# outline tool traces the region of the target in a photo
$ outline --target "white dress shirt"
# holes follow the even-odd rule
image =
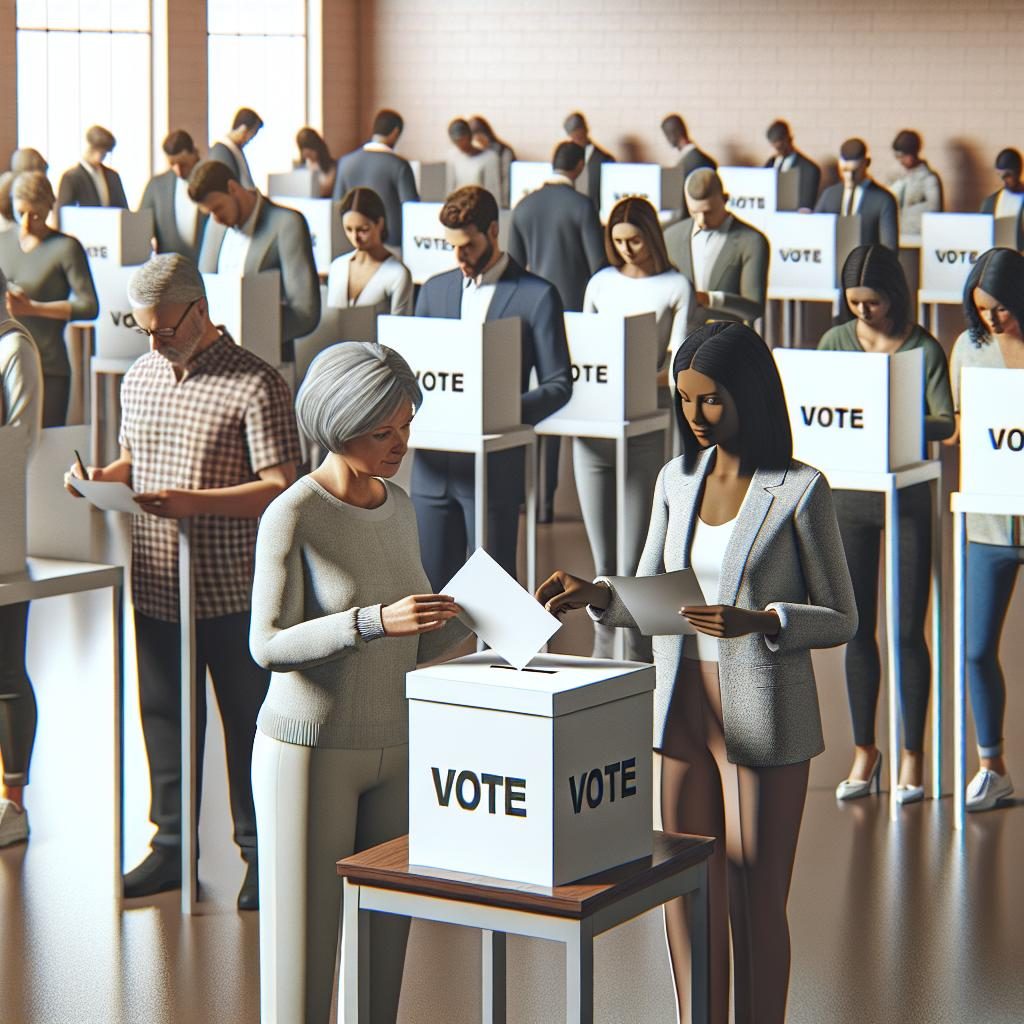
[[[864,181],[855,186],[852,190],[844,186],[843,194],[840,207],[840,215],[847,216],[858,215],[867,181]]]
[[[797,155],[795,151],[784,157],[778,155],[774,156],[773,167],[781,172],[792,169],[796,161]]]
[[[694,222],[691,238],[691,258],[695,290],[708,292],[710,308],[724,301],[723,293],[709,291],[708,285],[713,268],[724,247],[727,234],[731,227],[734,219],[731,214],[727,214],[723,222],[718,228],[710,230],[700,230]]]
[[[233,274],[240,277],[244,275],[247,256],[263,200],[261,195],[257,195],[257,199],[251,214],[242,225],[225,230],[218,258],[217,272]]]
[[[196,240],[196,231],[199,211],[197,206],[188,195],[188,181],[179,177],[175,181],[174,213],[177,230],[183,241],[190,245],[194,245]]]
[[[98,169],[84,159],[79,162],[89,175],[95,186],[99,195],[101,207],[110,207],[110,198],[109,189],[105,175],[101,168]]]
[[[502,253],[498,260],[490,269],[474,278],[464,278],[460,316],[462,320],[481,324],[485,323],[496,285],[508,266],[509,258],[507,253]]]

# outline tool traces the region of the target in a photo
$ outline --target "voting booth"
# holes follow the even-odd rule
[[[25,571],[27,549],[27,525],[26,498],[27,482],[26,469],[28,456],[29,434],[26,426],[0,426],[0,463],[4,468],[4,485],[0,492],[0,520],[3,524],[3,529],[0,533],[0,577]]]
[[[762,231],[766,231],[766,225],[777,210],[777,195],[778,175],[774,168],[765,168],[725,166],[718,168],[718,174],[728,198],[727,207],[732,214]]]
[[[447,196],[447,165],[444,161],[436,162],[423,162],[411,159],[410,163],[419,197],[423,202],[440,202]]]
[[[270,270],[253,275],[238,276],[234,274],[203,273],[203,277],[211,318],[216,324],[223,324],[236,343],[249,350],[276,368],[281,362],[281,341],[280,271]]]
[[[104,261],[116,266],[138,265],[149,258],[154,230],[153,214],[151,210],[132,211],[115,208],[65,206],[60,211],[60,227],[62,231],[77,238],[83,245],[93,270]]]
[[[316,330],[294,341],[296,387],[303,380],[311,362],[324,349],[342,341],[361,341],[372,342],[377,340],[377,317],[388,312],[389,304],[385,302],[376,305],[339,308],[327,305],[327,286],[321,286],[321,315]]]
[[[510,166],[510,207],[514,208],[523,197],[543,186],[546,181],[553,176],[553,168],[549,162],[513,161]]]
[[[923,356],[920,349],[891,354],[778,349],[774,354],[784,387],[793,437],[794,457],[821,470],[827,477],[830,472],[888,473],[921,461],[924,454],[924,385]]]
[[[976,495],[997,495],[1018,498],[1024,506],[1024,372],[1017,369],[966,367],[961,372],[960,448],[960,491]]]
[[[967,278],[978,258],[994,245],[994,223],[992,215],[959,213],[924,213],[921,219],[921,288],[918,299],[922,303],[961,303]]]
[[[409,863],[553,887],[651,855],[652,791],[651,720],[655,671],[652,665],[539,654],[522,672],[511,668],[491,651],[408,673],[406,691],[409,702]]]
[[[832,301],[836,294],[836,214],[804,214],[792,212],[777,212],[767,220],[764,229],[771,243],[771,257],[769,263],[768,298],[814,301]]]
[[[606,223],[613,207],[620,199],[632,196],[644,197],[659,211],[680,209],[683,202],[683,176],[680,168],[664,168],[655,164],[625,163],[604,163],[601,168],[600,220]]]
[[[311,237],[315,266],[319,275],[326,276],[334,258],[352,249],[345,235],[342,224],[341,204],[330,199],[312,198],[302,198],[293,196],[272,194],[271,199],[280,205],[296,210],[302,214],[308,225]]]
[[[267,174],[267,195],[273,199],[280,197],[291,197],[320,198],[318,175],[312,170],[307,168],[299,168],[288,172]]]

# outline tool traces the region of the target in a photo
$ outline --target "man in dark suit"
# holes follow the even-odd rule
[[[117,172],[105,166],[103,162],[116,145],[116,139],[110,131],[98,125],[94,125],[85,132],[86,148],[80,163],[63,174],[58,189],[57,203],[58,209],[65,206],[104,207],[127,209],[128,205],[121,179]]]
[[[701,167],[706,167],[713,170],[717,169],[717,163],[711,156],[699,149],[689,137],[687,127],[683,118],[677,113],[666,116],[662,121],[661,128],[668,144],[678,151],[679,157],[676,166],[681,168],[684,182],[693,171]],[[678,205],[685,210],[685,202]]]
[[[533,425],[563,406],[572,395],[571,368],[564,328],[562,302],[554,285],[530,273],[498,247],[498,206],[494,195],[478,186],[466,186],[449,195],[439,217],[458,264],[456,269],[431,277],[421,288],[415,315],[485,322],[518,317],[521,327],[521,367],[522,422]],[[465,561],[468,548],[474,548],[474,457],[464,454],[418,451],[414,462],[411,491],[417,515],[424,568],[433,588],[442,588]],[[524,497],[524,462],[521,450],[492,454],[488,460],[487,550],[511,576],[515,577],[519,510]],[[530,388],[531,373],[536,371],[538,386]]]
[[[788,123],[782,120],[776,120],[766,130],[766,138],[776,154],[765,162],[765,168],[776,168],[780,176],[791,174],[795,175],[797,184],[795,205],[779,206],[779,209],[793,209],[802,212],[812,212],[819,194],[821,172],[819,166],[795,148],[791,131]]]
[[[1024,249],[1024,180],[1022,180],[1022,156],[1018,150],[1011,148],[1004,148],[997,156],[994,166],[1003,184],[1002,188],[984,199],[980,212],[990,214],[1000,222],[999,227],[1007,220],[1017,220],[1015,247],[1019,250]],[[1005,242],[998,236],[996,244],[1014,244],[1012,240]]]
[[[242,107],[236,112],[231,130],[224,139],[211,145],[208,159],[218,161],[226,165],[243,188],[254,189],[255,185],[248,163],[243,151],[245,146],[255,137],[263,126],[264,122],[254,110]]]
[[[860,244],[881,244],[897,251],[899,246],[898,211],[896,199],[889,191],[875,182],[867,173],[871,162],[865,142],[857,137],[846,140],[840,148],[838,167],[841,181],[823,191],[815,206],[815,212],[833,213],[842,216],[859,216],[861,221]]]
[[[153,211],[155,251],[159,253],[175,252],[197,262],[207,218],[188,194],[188,178],[201,159],[191,136],[181,129],[170,133],[161,145],[170,169],[153,177],[147,185],[139,208]]]
[[[358,149],[341,157],[338,162],[333,193],[334,200],[341,200],[350,189],[357,187],[370,188],[379,195],[384,205],[388,243],[400,249],[402,242],[402,203],[409,201],[419,201],[419,195],[410,163],[393,152],[404,126],[402,116],[394,110],[382,109],[374,117],[371,140]]]
[[[568,139],[584,149],[584,169],[575,181],[575,188],[588,196],[596,209],[600,209],[601,195],[601,166],[605,163],[612,163],[616,162],[614,157],[590,140],[588,126],[584,115],[579,112],[573,112],[566,118],[563,127]]]
[[[281,273],[281,304],[282,361],[289,362],[294,360],[294,339],[310,333],[319,323],[321,294],[313,254],[310,234],[305,218],[296,211],[275,204],[254,190],[243,188],[225,164],[210,159],[198,164],[190,176],[189,195],[212,220],[206,227],[199,256],[199,269],[205,273],[231,273],[240,277],[274,269]]]

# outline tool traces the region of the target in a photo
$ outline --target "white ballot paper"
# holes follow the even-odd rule
[[[679,614],[679,608],[690,605],[703,606],[707,603],[692,567],[681,570],[651,576],[633,577],[608,577],[617,594],[633,617],[643,635],[693,635],[697,632],[684,616]]]
[[[482,549],[477,549],[455,576],[440,592],[453,598],[463,610],[461,620],[499,655],[517,669],[524,668],[562,624],[499,566],[497,562]]]
[[[74,478],[71,485],[95,507],[104,511],[114,511],[137,515],[147,514],[135,501],[136,492],[123,483],[110,481],[94,481]]]

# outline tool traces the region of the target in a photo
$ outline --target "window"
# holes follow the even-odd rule
[[[121,174],[129,204],[136,206],[152,170],[150,0],[17,0],[18,145],[38,149],[50,164],[49,175],[56,191],[61,175],[79,161],[85,146],[84,135],[88,127],[98,123],[113,132],[118,143],[106,162]]]
[[[256,187],[264,191],[268,174],[288,170],[298,154],[294,143],[296,132],[307,123],[306,0],[208,0],[209,62],[209,130],[211,142],[223,138],[231,126],[235,111],[242,106],[254,109],[264,121],[264,128],[247,146],[245,152]]]

